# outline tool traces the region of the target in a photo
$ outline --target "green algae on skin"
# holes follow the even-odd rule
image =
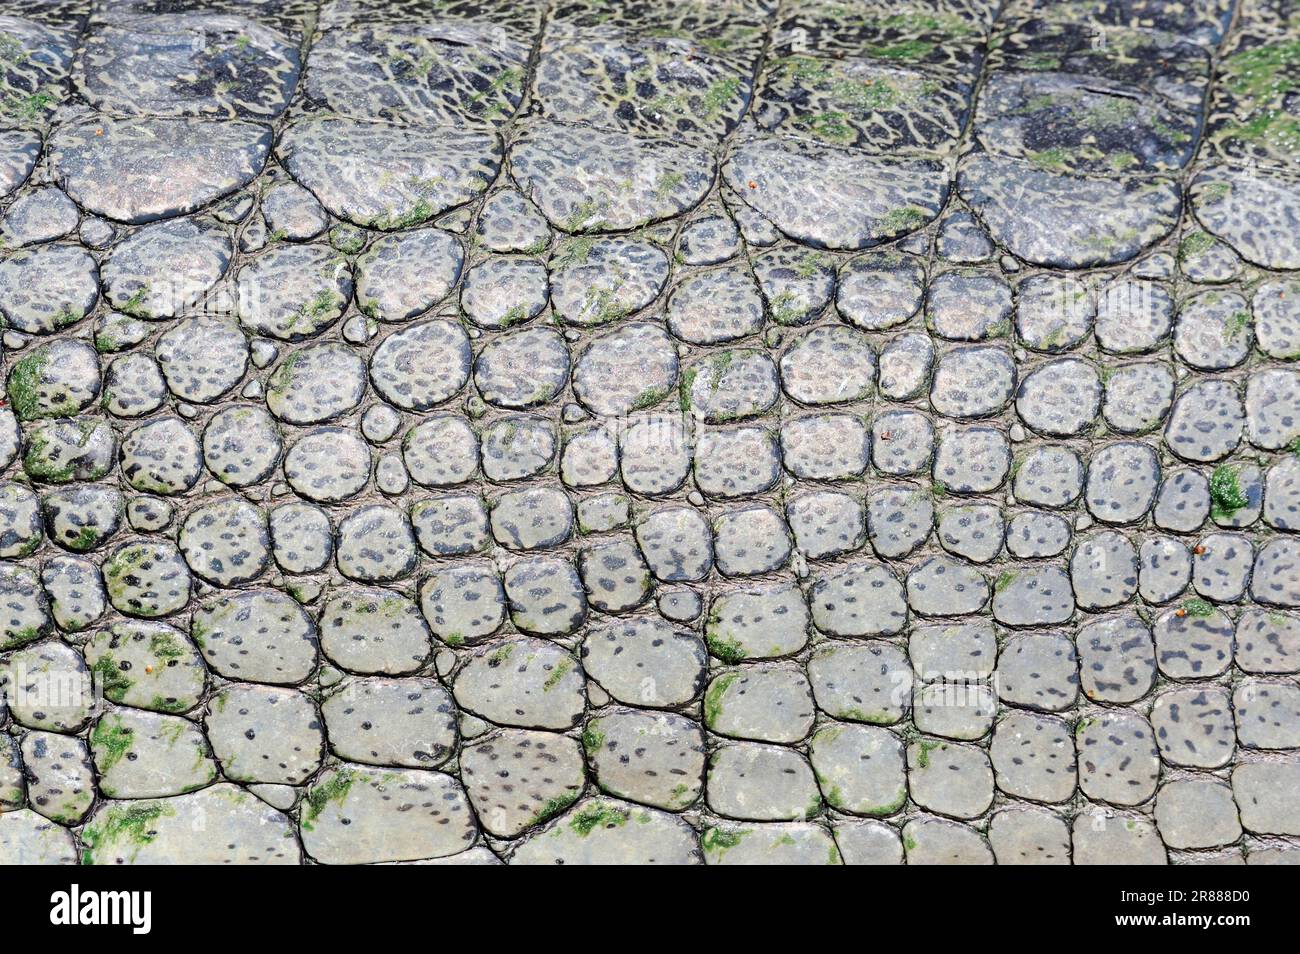
[[[745,836],[752,832],[748,828],[734,831],[716,827],[712,827],[705,830],[701,840],[701,844],[704,852],[720,858],[729,850],[739,845]]]
[[[23,470],[32,479],[57,484],[68,483],[76,479],[87,481],[97,480],[108,472],[110,465],[99,461],[86,462],[82,452],[98,433],[110,433],[107,422],[93,418],[82,418],[72,421],[48,421],[39,423],[32,428],[23,460]],[[58,458],[67,453],[70,457],[66,462],[59,463]],[[58,416],[66,416],[69,411],[65,408],[58,411]],[[82,460],[81,471],[78,470],[78,460]]]
[[[1135,100],[1125,97],[1115,97],[1111,96],[1084,110],[1083,124],[1093,129],[1115,125],[1129,125],[1136,119],[1138,112],[1138,104]]]
[[[679,402],[681,413],[686,414],[690,412],[692,404],[691,396],[693,384],[698,372],[696,368],[688,368],[682,374],[679,384]]]
[[[1031,72],[1043,72],[1060,70],[1063,61],[1060,56],[1046,52],[1038,51],[1025,54],[1014,61],[1017,68]],[[1000,44],[995,42],[994,47]]]
[[[716,724],[722,713],[722,701],[727,691],[734,681],[739,677],[739,673],[731,672],[718,677],[709,688],[705,695],[704,710],[706,724],[711,727]]]
[[[355,780],[353,773],[339,768],[329,779],[310,788],[305,798],[305,806],[302,818],[302,828],[307,831],[313,830],[313,824],[331,801],[339,805],[344,803]]]
[[[581,265],[587,263],[592,249],[595,243],[595,238],[584,236],[576,236],[566,240],[553,257],[552,264],[560,267]]]
[[[631,312],[617,300],[617,294],[627,281],[621,278],[615,288],[591,287],[585,292],[583,304],[576,317],[581,319],[583,324],[605,324],[627,315]]]
[[[727,664],[734,664],[740,662],[747,658],[747,655],[738,641],[732,640],[727,640],[712,634],[707,634],[706,639],[709,650],[717,657]]]
[[[47,355],[44,351],[38,351],[19,360],[14,364],[7,383],[7,390],[10,404],[19,420],[30,420],[40,415],[40,384]]]
[[[929,767],[930,763],[929,753],[933,750],[946,748],[946,743],[927,739],[921,739],[918,743],[917,763],[918,767],[924,769]]]
[[[656,198],[661,199],[666,198],[675,189],[680,185],[684,178],[683,173],[673,170],[668,170],[662,174],[656,184],[655,192]]]
[[[1220,66],[1225,89],[1243,100],[1246,108],[1236,110],[1236,115],[1249,117],[1222,130],[1217,139],[1234,138],[1265,143],[1290,156],[1300,144],[1300,123],[1281,105],[1287,96],[1297,87],[1296,66],[1300,64],[1300,40],[1261,45],[1226,58]]]
[[[852,707],[840,711],[837,717],[851,721],[874,725],[890,725],[899,721],[899,717],[883,711],[869,712],[856,707]]]
[[[47,90],[40,90],[25,96],[9,96],[0,101],[0,112],[24,122],[35,122],[57,101],[54,94]]]
[[[809,279],[825,268],[826,264],[821,256],[814,252],[805,252],[794,266],[794,274],[801,279]]]
[[[163,712],[175,714],[187,711],[190,706],[181,700],[155,695],[150,702],[148,708]]]
[[[702,93],[693,89],[688,92],[664,95],[646,103],[642,109],[652,115],[665,113],[668,117],[689,118],[698,117],[709,123],[719,118],[728,104],[732,102],[741,92],[741,79],[737,77],[725,77],[711,83]],[[653,76],[645,75],[644,81],[653,81]],[[648,69],[640,72],[647,75],[652,71]]]
[[[155,632],[150,635],[149,640],[150,651],[159,659],[165,662],[184,658],[186,654],[173,635],[167,632]]]
[[[290,583],[286,585],[286,591],[294,600],[300,604],[304,604],[309,603],[314,596],[303,584]]]
[[[724,107],[740,93],[741,79],[734,77],[728,77],[715,82],[706,90],[701,102],[703,113],[708,119],[712,119],[719,115]]]
[[[822,785],[826,803],[838,810],[845,810],[846,802],[842,791],[839,786],[825,784],[821,776],[818,774],[818,782]]]
[[[135,291],[129,299],[120,306],[118,310],[133,317],[150,318],[150,313],[143,303],[149,294],[149,286],[145,284]]]
[[[796,121],[796,125],[807,130],[817,138],[845,145],[851,144],[856,138],[856,134],[850,125],[846,114],[833,111],[811,115]]]
[[[576,812],[569,824],[571,829],[581,837],[585,837],[598,827],[606,828],[623,827],[627,822],[630,815],[627,811],[599,803],[591,803]]]
[[[523,78],[522,71],[514,67],[507,67],[484,89],[476,92],[467,99],[467,106],[475,107],[489,98],[501,93],[507,86],[521,82]],[[497,115],[505,112],[505,106],[499,102],[494,102],[481,112],[484,118],[493,118]]]
[[[969,35],[975,31],[974,27],[960,16],[952,13],[932,12],[891,13],[878,22],[883,29],[913,34],[924,33],[943,33],[954,39]]]
[[[114,702],[120,702],[133,685],[132,680],[123,673],[115,659],[110,655],[105,655],[96,660],[91,669],[92,673],[99,677],[101,690],[104,696]]]
[[[91,736],[91,744],[96,756],[96,766],[101,776],[111,770],[130,750],[132,742],[132,731],[114,717],[106,716],[100,720]]]
[[[434,216],[434,209],[426,199],[419,199],[413,206],[404,212],[396,213],[388,211],[381,215],[375,217],[368,223],[368,227],[381,231],[392,231],[406,229],[423,223]]]
[[[495,667],[507,662],[513,653],[515,648],[514,644],[505,644],[492,652],[488,658],[488,666]]]
[[[1225,322],[1223,337],[1226,342],[1247,331],[1250,325],[1250,313],[1245,310],[1239,310],[1232,313]]]
[[[1130,152],[1122,151],[1114,154],[1109,159],[1111,167],[1117,171],[1121,171],[1139,163],[1139,159]]]
[[[597,220],[596,216],[603,211],[604,206],[590,200],[586,200],[575,207],[571,214],[562,226],[563,230],[570,233],[574,233],[587,229],[597,232],[603,224],[603,219]],[[681,174],[669,171],[661,176],[658,184],[657,191],[661,196],[667,194],[675,184],[681,180]]]
[[[1241,487],[1237,470],[1230,465],[1219,465],[1212,474],[1209,483],[1209,488],[1211,499],[1211,515],[1215,520],[1229,519],[1236,511],[1248,507],[1250,502]]]
[[[1069,165],[1069,154],[1064,148],[1055,147],[1048,149],[1029,153],[1027,157],[1031,163],[1040,168],[1048,171],[1057,172],[1065,171]]]
[[[501,317],[500,322],[502,328],[506,328],[525,319],[527,312],[523,305],[516,305],[511,308]]]
[[[631,404],[631,410],[640,410],[650,408],[657,404],[665,398],[669,392],[667,388],[649,388],[641,393]]]
[[[335,226],[329,233],[331,243],[335,249],[345,254],[353,255],[359,253],[366,245],[366,236],[364,232],[343,226]]]
[[[283,392],[291,385],[293,369],[303,356],[302,351],[295,351],[286,356],[281,364],[272,374],[268,380],[267,387],[268,391]]]
[[[531,825],[539,824],[562,812],[575,802],[581,793],[579,789],[575,789],[560,796],[548,799],[533,817],[529,823]]]
[[[779,325],[796,325],[804,315],[804,310],[796,306],[796,295],[790,291],[783,291],[773,298],[769,303],[772,320]]]
[[[915,206],[905,206],[891,210],[880,219],[875,230],[882,235],[891,235],[904,232],[913,231],[923,226],[930,220],[930,216],[926,211]]]
[[[913,39],[890,43],[876,44],[868,44],[865,49],[868,55],[891,60],[914,60],[923,58],[932,52],[935,48],[935,43]]]
[[[883,805],[860,809],[861,813],[867,816],[874,817],[885,817],[894,814],[903,808],[907,800],[907,793],[905,789],[899,793],[894,801]]]
[[[1300,65],[1300,39],[1287,42],[1257,46],[1226,58],[1221,63],[1220,72],[1228,89],[1235,94],[1253,98],[1282,96],[1296,87],[1295,68]]]
[[[584,750],[589,756],[596,754],[604,747],[606,735],[596,727],[596,723],[593,721],[584,729],[581,739]]]
[[[124,842],[134,847],[133,856],[138,853],[140,848],[152,842],[157,835],[152,825],[160,818],[174,815],[174,810],[161,803],[138,804],[115,806],[86,827],[81,834],[83,846],[82,860],[84,864],[95,864],[94,855],[101,847]]]
[[[287,327],[290,331],[301,322],[313,322],[321,318],[337,305],[338,297],[332,290],[322,289],[311,302],[302,305],[288,318]]]
[[[1232,193],[1232,188],[1228,183],[1216,182],[1207,185],[1199,191],[1199,197],[1200,201],[1206,204],[1217,203],[1228,197]]]
[[[39,627],[29,626],[14,630],[6,630],[0,629],[0,637],[4,649],[12,649],[34,641],[42,636],[44,631]]]
[[[1196,231],[1185,236],[1179,244],[1176,257],[1178,262],[1182,263],[1190,260],[1209,250],[1213,245],[1215,240],[1210,234],[1203,231]]]
[[[557,664],[543,683],[543,692],[548,692],[556,686],[572,668],[572,663],[568,660],[564,660]]]

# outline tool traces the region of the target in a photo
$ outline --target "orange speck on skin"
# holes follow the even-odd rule
[[[1186,616],[1187,612],[1185,609],[1181,608],[1176,611],[1175,616],[1182,617]]]
[[[1198,545],[1193,548],[1193,552],[1197,555],[1201,555],[1205,553],[1206,549],[1204,545]]]
[[[146,665],[145,670],[146,673],[152,673],[153,669],[154,668],[150,665]]]
[[[758,187],[756,182],[753,180],[749,180],[747,184],[750,189],[755,189]]]

